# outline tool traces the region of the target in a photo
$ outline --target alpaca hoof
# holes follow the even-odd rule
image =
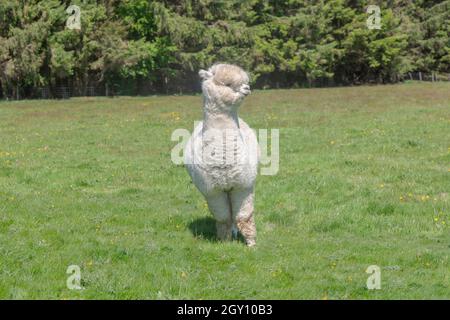
[[[256,245],[256,241],[254,240],[247,240],[246,243],[247,247],[255,247]]]
[[[238,230],[236,226],[234,225],[233,224],[232,231],[232,238],[237,239],[238,237]]]

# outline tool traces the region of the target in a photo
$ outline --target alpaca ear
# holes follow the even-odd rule
[[[213,74],[210,72],[202,69],[199,71],[199,75],[202,80],[206,80],[213,77]]]

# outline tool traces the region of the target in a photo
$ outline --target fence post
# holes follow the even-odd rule
[[[419,70],[419,81],[422,81],[422,74]]]

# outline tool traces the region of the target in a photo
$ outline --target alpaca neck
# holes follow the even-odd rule
[[[204,113],[203,130],[216,129],[222,130],[223,129],[239,129],[239,122],[237,112],[237,106],[234,107],[226,111],[218,110],[218,108],[212,105],[205,101],[204,109],[203,107]]]

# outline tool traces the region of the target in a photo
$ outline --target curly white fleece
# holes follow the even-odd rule
[[[202,79],[202,90],[204,98],[204,120],[198,124],[185,149],[185,163],[188,171],[195,185],[204,196],[212,213],[217,221],[217,232],[219,239],[228,240],[232,238],[232,230],[234,226],[239,230],[246,240],[247,245],[252,246],[256,244],[256,229],[253,217],[254,187],[257,174],[258,156],[258,146],[256,136],[252,129],[241,119],[237,115],[237,110],[246,95],[250,94],[249,77],[242,69],[236,66],[227,64],[216,64],[206,71],[202,70],[198,73]]]

